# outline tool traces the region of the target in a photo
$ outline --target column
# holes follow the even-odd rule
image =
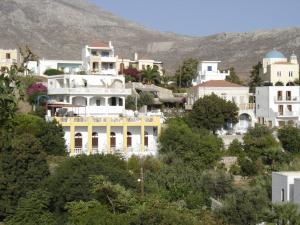
[[[127,145],[127,125],[123,126],[123,145],[124,153],[127,153],[128,150]]]
[[[141,152],[144,152],[145,143],[144,142],[145,128],[144,124],[142,124],[141,127]]]
[[[108,154],[111,153],[110,140],[111,126],[109,125],[108,124],[106,128],[107,138],[107,152]]]
[[[92,132],[93,128],[91,124],[89,124],[88,127],[88,154],[90,154],[88,155],[93,154],[92,138]]]
[[[75,127],[74,125],[70,125],[70,156],[74,156],[75,144]]]

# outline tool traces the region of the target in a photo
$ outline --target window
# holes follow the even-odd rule
[[[289,71],[289,77],[293,77],[293,71]]]
[[[281,189],[281,202],[284,202],[285,200],[285,195],[284,197],[285,193],[284,189]]]
[[[91,53],[93,56],[98,56],[98,52],[96,50],[92,50]]]
[[[277,77],[281,77],[281,71],[277,71]]]
[[[97,71],[99,67],[99,63],[97,62],[93,62],[92,67],[95,72],[96,69]]]
[[[145,132],[144,135],[144,146],[147,147],[148,147],[149,143],[149,136],[148,132]]]
[[[111,132],[110,135],[110,144],[112,148],[115,148],[116,146],[116,134],[113,132]]]
[[[96,100],[96,105],[99,106],[101,105],[101,100],[99,99]]]
[[[290,101],[291,99],[291,91],[286,91],[286,100]]]
[[[282,91],[278,91],[277,94],[277,100],[282,100]]]
[[[119,106],[123,106],[123,99],[121,98],[119,98]]]
[[[10,53],[6,53],[6,59],[11,59],[11,54]]]
[[[257,109],[260,109],[260,105],[258,103],[257,105]]]
[[[283,105],[278,105],[278,111],[279,115],[283,115]]]
[[[117,101],[116,97],[112,97],[111,100],[111,106],[116,106],[117,105]]]
[[[101,53],[101,57],[109,57],[109,52],[107,51],[102,51]]]
[[[124,68],[124,63],[121,63],[120,66],[120,73],[123,74],[124,70],[125,66]]]
[[[212,71],[212,66],[208,66],[207,69],[207,71]]]
[[[127,147],[132,147],[132,134],[129,132],[127,132]]]
[[[289,112],[292,112],[292,105],[287,105],[287,108]]]
[[[93,132],[92,135],[92,148],[98,148],[98,133],[97,132]]]
[[[80,133],[76,133],[75,136],[75,148],[82,148],[82,134]]]

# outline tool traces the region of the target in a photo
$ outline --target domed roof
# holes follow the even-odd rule
[[[266,58],[270,58],[268,59],[273,58],[287,58],[283,55],[284,54],[276,50],[271,50],[273,51],[268,52],[265,57]]]

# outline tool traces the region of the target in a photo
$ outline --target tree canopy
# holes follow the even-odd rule
[[[235,103],[223,99],[214,94],[207,96],[209,95],[203,97],[196,101],[190,114],[191,123],[194,127],[201,128],[205,128],[214,132],[214,133],[228,123],[234,124],[238,122],[238,108]]]
[[[197,72],[198,60],[196,59],[190,58],[185,60],[184,60],[182,64],[176,71],[175,76],[177,81],[177,85],[180,87],[187,87],[191,86],[192,82],[192,80],[196,78],[197,74]]]

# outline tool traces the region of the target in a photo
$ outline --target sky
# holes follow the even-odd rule
[[[265,29],[292,27],[300,27],[300,0],[146,0],[90,0],[105,9],[120,17],[136,22],[145,26],[145,27],[161,31],[165,31],[188,35],[197,36],[209,35],[224,32],[244,32]]]

